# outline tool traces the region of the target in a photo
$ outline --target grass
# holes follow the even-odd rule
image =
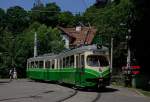
[[[146,96],[150,97],[150,91],[145,91],[141,89],[136,89],[145,96]]]
[[[131,87],[127,87],[125,88],[133,89],[137,90],[137,91],[145,96],[150,97],[150,91],[146,91],[144,90]],[[110,84],[114,86],[115,87],[119,87],[117,86],[121,87],[124,87],[123,83],[113,82]]]
[[[116,86],[122,86],[123,88],[124,84],[124,83],[112,82],[111,85]]]

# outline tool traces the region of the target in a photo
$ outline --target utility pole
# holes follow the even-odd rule
[[[37,33],[35,31],[34,40],[34,57],[38,56],[37,55]]]
[[[15,67],[14,55],[15,51],[14,53],[15,45],[15,38],[12,38],[12,48],[13,48],[11,52],[11,66],[14,67]]]
[[[127,42],[127,68],[130,69],[131,57],[131,52],[129,42],[131,38],[130,33],[131,33],[131,29],[128,29],[128,35],[126,36]]]
[[[111,38],[111,64],[110,66],[111,70],[111,74],[113,70],[113,38]]]
[[[131,52],[129,47],[128,45],[127,57],[127,68],[130,69],[131,56]]]

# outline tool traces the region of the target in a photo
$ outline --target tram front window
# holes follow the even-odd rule
[[[101,55],[90,55],[88,56],[87,57],[87,62],[88,66],[98,67],[102,66],[100,67],[107,66],[109,65],[109,63],[106,57]]]

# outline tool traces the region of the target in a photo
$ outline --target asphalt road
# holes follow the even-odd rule
[[[104,90],[91,90],[93,89],[85,90],[75,90],[71,88],[64,86],[59,85],[57,84],[49,83],[37,82],[30,80],[24,79],[14,80],[10,82],[9,81],[8,79],[0,79],[0,102],[113,102],[150,102],[150,98],[144,96],[135,90],[133,89],[118,87],[114,87],[112,86],[108,87]]]

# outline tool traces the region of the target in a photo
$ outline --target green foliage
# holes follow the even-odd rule
[[[59,14],[58,17],[59,26],[66,27],[70,26],[68,27],[73,26],[74,26],[75,20],[75,19],[71,12],[63,12]]]
[[[97,34],[94,39],[93,43],[100,43],[109,46],[111,37],[114,37],[114,61],[115,67],[120,67],[125,64],[126,58],[126,49],[122,48],[122,42],[126,42],[125,36],[128,34],[128,29],[131,28],[136,34],[132,36],[135,36],[139,31],[142,35],[142,30],[139,29],[144,27],[144,23],[139,23],[140,21],[145,22],[144,17],[149,17],[147,6],[143,6],[146,0],[115,0],[115,2],[107,4],[101,6],[96,4],[87,9],[84,14],[78,14],[74,15],[69,12],[62,12],[59,6],[54,3],[50,3],[45,5],[37,6],[35,5],[30,12],[25,11],[22,7],[16,6],[8,8],[6,12],[2,9],[0,9],[0,75],[6,74],[2,72],[7,72],[9,68],[14,67],[21,73],[25,73],[26,59],[33,56],[34,34],[37,31],[38,43],[38,54],[50,53],[52,52],[57,53],[64,49],[64,43],[61,38],[60,31],[54,27],[58,26],[69,27],[73,27],[79,24],[83,26],[89,26],[89,23],[97,28]],[[133,40],[139,44],[140,44],[139,40],[140,38],[140,34],[137,40]],[[131,45],[138,49],[142,49],[139,46]],[[146,50],[147,52],[150,50]]]
[[[84,16],[85,15],[78,13],[80,14],[77,14],[74,16],[75,22],[74,21],[75,25],[88,26],[89,26],[89,24],[88,17]]]
[[[150,1],[148,0],[131,0],[135,6],[134,13],[134,23],[135,21],[133,28],[132,26],[132,30],[133,34],[132,32],[131,45],[133,49],[134,47],[135,51],[135,55],[140,65],[142,66],[141,71],[143,73],[148,75],[150,79],[150,75],[149,73],[150,71],[149,66],[150,50],[148,46],[149,46],[149,36],[150,30],[149,30],[150,14]]]
[[[1,34],[6,25],[5,22],[7,21],[5,19],[6,15],[4,10],[0,8],[0,37],[1,35]]]
[[[5,77],[9,76],[8,75],[9,69],[11,68],[15,68],[13,67],[17,68],[18,71],[18,68],[22,66],[21,63],[25,61],[23,60],[25,56],[21,56],[24,55],[21,48],[20,49],[21,43],[19,39],[21,39],[17,37],[19,36],[14,37],[12,33],[7,31],[4,31],[3,34],[4,34],[2,38],[1,39],[2,44],[1,42],[0,47],[1,51],[0,49],[1,54],[0,59],[1,57],[1,63],[2,61],[0,68],[0,72],[2,75],[6,75]]]
[[[4,75],[8,76],[8,72],[10,68],[16,68],[18,73],[19,73],[19,77],[21,77],[25,76],[26,62],[26,61],[28,58],[33,56],[34,39],[34,35],[36,31],[37,32],[38,44],[38,54],[40,55],[46,53],[50,53],[52,52],[57,53],[63,50],[64,46],[63,40],[62,39],[60,35],[60,31],[56,28],[47,27],[46,25],[35,22],[31,25],[30,25],[28,29],[27,29],[21,34],[16,35],[18,36],[14,36],[12,33],[5,30],[3,33],[3,37],[1,37],[2,42],[0,45],[0,58],[1,62],[0,69],[0,74],[4,76]]]
[[[129,0],[118,0],[120,1],[115,1],[115,2],[111,4],[105,5],[105,7],[102,7],[100,8],[96,6],[98,5],[94,5],[87,9],[88,10],[84,13],[84,17],[86,17],[89,22],[93,25],[97,27],[97,34],[94,39],[94,42],[92,43],[100,43],[104,45],[110,45],[110,40],[112,36],[114,39],[114,67],[122,68],[120,67],[123,65],[125,65],[126,59],[126,53],[124,48],[121,48],[122,44],[122,42],[126,42],[126,35],[130,34],[129,33],[128,30],[130,27],[130,30],[133,25],[134,27],[133,21],[134,23],[133,15],[134,7],[133,3]]]
[[[30,47],[29,51],[28,49],[29,53],[29,54],[33,52],[34,38],[35,31],[37,33],[38,43],[38,53],[41,54],[55,52],[59,52],[64,48],[64,44],[60,35],[60,31],[56,28],[47,27],[47,26],[43,24],[44,25],[41,25],[37,23],[33,23],[24,33],[24,40],[25,44],[29,45]],[[55,46],[55,49],[52,48]],[[54,41],[55,43],[55,44],[53,43]],[[55,45],[56,43],[56,47]]]
[[[47,4],[45,5],[47,6],[36,7],[32,8],[32,11],[30,12],[30,16],[32,20],[32,22],[33,22],[37,21],[43,24],[47,24],[45,25],[55,27],[57,25],[58,21],[58,16],[60,12],[60,8],[54,3],[49,3]]]
[[[116,33],[118,37],[118,34],[123,34],[119,36],[122,37],[120,36],[124,37],[125,36],[124,31],[126,34],[128,26],[127,22],[128,24],[128,19],[131,12],[132,4],[128,1],[130,0],[121,0],[121,1],[118,5],[114,4],[108,5],[106,7],[102,8],[99,8],[101,9],[94,7],[96,6],[93,6],[88,9],[87,10],[84,15],[84,16],[88,18],[88,22],[89,20],[91,24],[95,25],[98,29],[98,33],[111,36],[115,36]],[[123,28],[120,24],[122,24],[120,23],[125,24]],[[112,35],[113,34],[115,35]]]
[[[7,9],[6,16],[7,26],[8,30],[15,34],[17,34],[21,32],[27,27],[28,27],[29,21],[29,19],[27,11],[26,11],[22,8],[18,6],[14,6],[16,7],[9,7],[11,8]]]

